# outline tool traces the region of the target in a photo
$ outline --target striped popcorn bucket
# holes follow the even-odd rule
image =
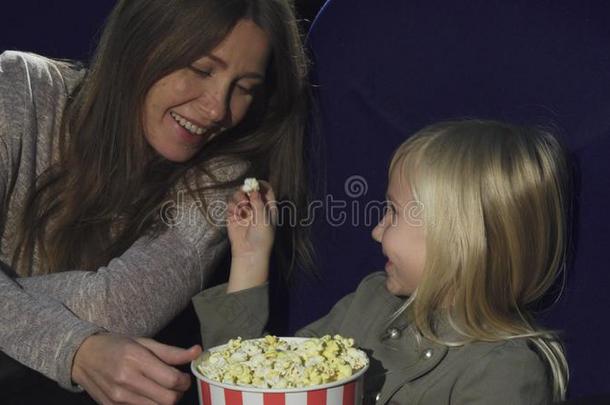
[[[363,389],[363,378],[368,365],[354,374],[350,378],[331,383],[304,388],[270,389],[264,389],[253,387],[240,386],[213,381],[201,374],[197,369],[198,360],[191,362],[191,369],[197,380],[199,405],[362,405]],[[282,338],[288,340],[301,340],[301,338]],[[222,347],[209,349],[211,351],[218,350]]]

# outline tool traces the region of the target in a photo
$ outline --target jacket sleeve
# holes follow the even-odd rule
[[[196,295],[192,301],[200,323],[203,348],[208,348],[226,343],[230,339],[240,336],[245,339],[258,337],[262,336],[269,317],[268,288],[267,284],[233,293],[226,294],[227,283],[206,290]]]
[[[525,347],[521,347],[507,343],[493,350],[472,364],[468,370],[457,380],[452,393],[450,403],[458,405],[482,405],[486,404],[507,405],[546,405],[552,402],[551,394],[544,364],[535,352]]]
[[[233,293],[226,294],[226,283],[204,291],[193,297],[193,304],[200,322],[202,342],[206,348],[226,343],[230,339],[240,336],[245,339],[263,336],[269,313],[269,293],[267,284]],[[339,324],[351,302],[353,294],[350,294],[337,303],[329,314],[298,331],[295,336],[306,337],[314,337],[337,333]]]

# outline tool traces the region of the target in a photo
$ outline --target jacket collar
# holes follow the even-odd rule
[[[420,343],[416,345],[411,357],[411,359],[405,359],[400,356],[405,351],[398,351],[396,361],[397,362],[403,361],[405,366],[401,368],[398,364],[394,365],[396,368],[391,368],[396,372],[389,372],[386,376],[386,381],[384,385],[383,394],[377,403],[383,404],[387,402],[402,386],[428,373],[438,366],[448,353],[448,347],[429,340],[422,337]],[[401,339],[406,344],[413,345],[414,342],[410,339]],[[393,341],[385,344],[392,345]]]
[[[446,356],[449,350],[448,346],[433,341],[421,336],[416,337],[414,332],[405,316],[400,316],[388,326],[388,331],[394,327],[402,336],[397,339],[390,338],[387,331],[382,339],[383,345],[383,350],[395,351],[396,355],[390,361],[395,364],[389,365],[389,369],[396,371],[387,373],[382,394],[377,403],[384,404],[404,385],[421,377],[436,368]],[[435,328],[440,338],[449,341],[459,341],[461,335],[452,327],[445,316],[438,314],[435,318]]]

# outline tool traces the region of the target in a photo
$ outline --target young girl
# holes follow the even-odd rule
[[[536,326],[528,310],[551,286],[563,268],[566,245],[569,172],[565,154],[557,141],[546,132],[489,121],[463,121],[435,124],[418,132],[399,147],[390,163],[387,212],[372,234],[388,260],[384,271],[371,274],[362,281],[356,291],[339,301],[328,315],[297,332],[298,336],[342,335],[352,337],[371,357],[371,366],[365,378],[365,403],[436,404],[546,404],[564,397],[568,370],[562,347],[554,334]],[[275,221],[276,209],[272,191],[267,188],[265,195],[237,193],[229,210],[228,228],[233,257],[229,283],[203,292],[194,301],[201,324],[203,343],[208,347],[235,336],[254,337],[262,333],[266,318],[267,266],[274,230],[264,222]]]

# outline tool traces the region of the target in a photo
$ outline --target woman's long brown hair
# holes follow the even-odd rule
[[[213,161],[246,161],[252,163],[247,174],[269,179],[279,199],[289,200],[296,206],[299,217],[306,212],[308,182],[304,160],[306,111],[309,103],[307,64],[292,4],[285,0],[120,0],[108,19],[89,70],[70,98],[64,112],[59,139],[59,159],[38,178],[36,188],[24,208],[12,264],[20,275],[43,274],[76,269],[94,270],[120,255],[144,234],[157,234],[166,229],[160,214],[161,207],[182,181],[191,195],[205,202],[204,192],[235,187],[243,177],[206,186],[199,180],[214,177],[209,164]],[[219,44],[240,19],[251,19],[269,35],[272,52],[264,87],[243,122],[211,140],[196,157],[183,164],[170,162],[156,155],[145,140],[141,116],[144,98],[152,85],[170,72],[186,67]],[[306,229],[296,221],[296,226],[286,225],[279,234],[285,243],[281,248],[286,252],[290,271],[297,262],[311,263],[311,248]],[[37,247],[40,265],[35,270],[32,258]]]

